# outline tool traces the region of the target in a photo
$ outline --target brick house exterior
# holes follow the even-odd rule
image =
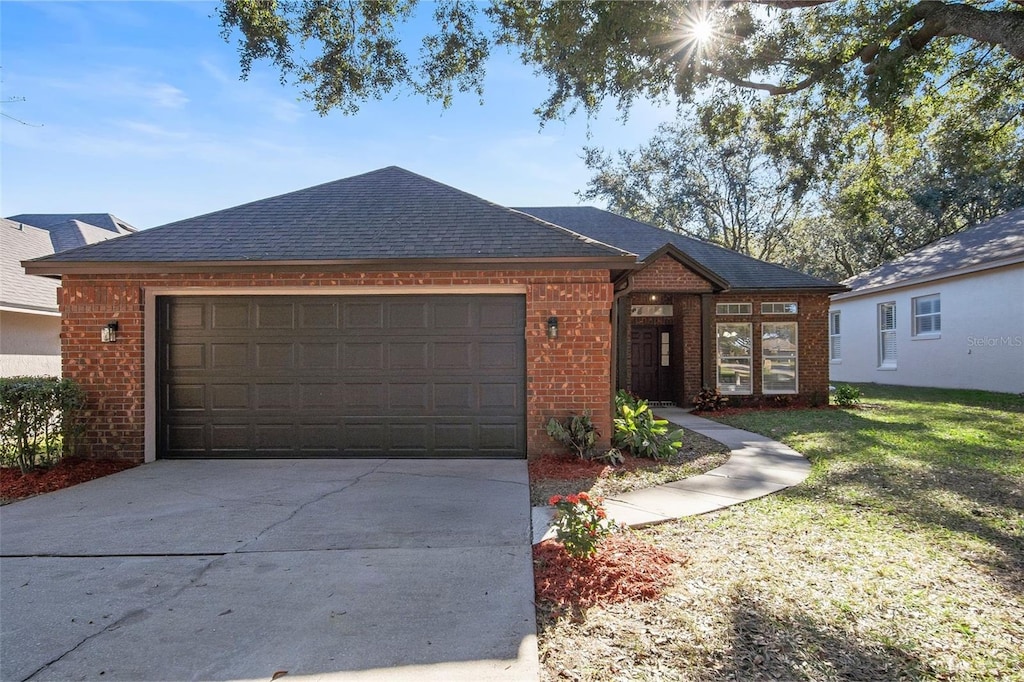
[[[529,209],[506,209],[397,168],[390,168],[138,233],[133,236],[24,263],[27,273],[60,277],[62,372],[85,387],[88,398],[83,455],[149,461],[167,456],[465,456],[476,446],[500,456],[536,456],[556,449],[543,430],[548,418],[590,412],[606,443],[611,430],[611,398],[616,387],[634,388],[632,331],[644,327],[664,327],[673,339],[661,352],[670,378],[672,403],[687,404],[701,386],[715,384],[715,304],[734,301],[753,304],[759,311],[744,318],[758,329],[770,316],[760,314],[760,302],[795,301],[799,312],[769,318],[799,323],[799,394],[827,393],[827,298],[838,286],[797,274],[778,291],[735,290],[727,274],[670,244],[644,261],[629,244],[616,244]],[[423,301],[433,326],[417,337],[400,318],[395,329],[374,332],[373,343],[354,326],[310,337],[299,322],[282,333],[250,320],[252,338],[218,337],[216,301],[235,302],[261,316],[261,300],[308,306],[311,294],[322,298],[344,326],[351,301],[371,310],[379,299],[385,314],[407,300]],[[317,371],[297,379],[304,349],[327,347],[334,342],[333,369],[341,387],[350,346],[398,363],[400,344],[430,354],[418,384],[402,375],[415,373],[384,367],[382,413],[355,417],[304,407],[302,395],[334,390]],[[486,336],[509,322],[479,313],[465,333],[441,323],[441,311],[492,300],[524,307],[523,329],[495,337]],[[445,369],[441,348],[465,347],[475,363],[489,353],[488,371],[504,372],[490,383],[450,378],[459,372]],[[432,449],[401,451],[395,440],[375,449],[348,432],[388,433],[406,428],[429,434]],[[181,340],[161,307],[215,301],[202,309],[203,330]],[[263,385],[297,397],[285,412],[260,417],[259,391]],[[298,441],[290,450],[261,449],[262,429],[275,420]],[[232,373],[219,370],[214,355],[230,345],[251,347],[243,353],[250,364]],[[284,349],[291,367],[263,376],[263,347]],[[462,389],[470,403],[438,422],[442,397]],[[247,402],[234,422],[216,402],[235,389]],[[343,445],[301,444],[306,429],[338,434]],[[177,348],[200,359],[193,374],[178,378]],[[425,406],[407,410],[402,393],[425,386]],[[671,315],[637,316],[633,310],[650,304],[671,305]],[[508,386],[510,422],[491,404]],[[760,374],[751,369],[753,396],[761,392]],[[115,328],[116,342],[103,341],[106,327]],[[760,357],[760,340],[754,334],[752,358]],[[465,441],[443,445],[445,437]]]

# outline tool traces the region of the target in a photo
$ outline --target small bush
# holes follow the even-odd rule
[[[635,456],[659,460],[668,459],[675,455],[682,446],[683,429],[669,432],[668,421],[655,418],[647,402],[620,389],[615,398],[616,411],[613,441],[615,445],[628,450]]]
[[[585,491],[574,495],[562,496],[556,495],[549,499],[549,504],[556,508],[554,522],[558,541],[562,543],[568,555],[579,558],[591,557],[596,553],[598,545],[603,538],[614,532],[616,526],[607,519],[605,510],[599,505],[604,501],[600,498],[592,499]]]
[[[861,390],[848,384],[839,384],[836,388],[833,397],[836,405],[843,407],[854,407],[860,403],[862,395]]]
[[[576,455],[580,459],[590,459],[600,434],[593,423],[589,412],[585,412],[581,415],[574,415],[562,422],[554,418],[550,419],[546,427],[547,434],[554,440]]]
[[[722,395],[718,390],[705,387],[693,399],[694,404],[696,411],[716,411],[724,408],[728,406],[729,401],[728,397]]]
[[[84,392],[73,380],[48,377],[21,376],[0,379],[0,460],[6,465],[16,464],[24,474],[40,465],[49,465],[74,452],[81,429],[79,415],[85,404]]]

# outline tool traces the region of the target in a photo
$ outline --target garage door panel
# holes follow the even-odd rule
[[[346,329],[384,329],[384,307],[382,302],[378,301],[371,302],[348,302],[344,304],[344,325]]]
[[[315,303],[302,303],[299,308],[299,329],[339,329],[339,307],[337,303],[327,303],[317,302]]]
[[[524,299],[520,296],[410,296],[340,297],[221,296],[158,298],[159,457],[416,457],[471,456],[522,457],[525,453]]]
[[[250,306],[248,302],[236,302],[229,299],[224,299],[220,301],[213,302],[208,306],[211,310],[211,328],[218,331],[229,330],[247,330],[250,325]]]
[[[168,370],[189,369],[203,369],[206,365],[206,347],[201,344],[177,343],[168,346],[164,355],[166,360],[163,364],[164,368]]]
[[[387,349],[388,364],[389,369],[428,369],[428,344],[420,341],[405,342],[389,343]]]

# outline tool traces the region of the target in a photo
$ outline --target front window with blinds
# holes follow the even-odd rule
[[[798,384],[798,326],[796,322],[782,322],[780,323],[763,323],[762,328],[762,391],[766,394],[796,393]]]
[[[938,336],[941,331],[941,317],[940,296],[938,294],[922,297],[913,298],[913,330],[914,336]]]
[[[837,361],[841,360],[841,311],[831,311],[829,319],[829,355],[831,361]]]
[[[751,394],[752,390],[751,376],[752,358],[752,325],[748,323],[720,323],[716,325],[717,349],[717,389],[724,394]]]
[[[878,338],[879,368],[896,368],[896,307],[894,302],[887,302],[878,305]]]

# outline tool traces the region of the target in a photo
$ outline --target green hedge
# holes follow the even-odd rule
[[[40,465],[50,465],[73,453],[82,430],[80,416],[85,404],[85,396],[80,386],[72,380],[41,376],[0,377],[0,461],[6,466],[17,465],[24,474]]]

